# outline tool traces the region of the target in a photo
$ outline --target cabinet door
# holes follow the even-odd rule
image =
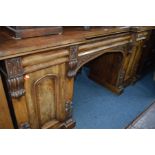
[[[13,125],[9,110],[8,104],[6,98],[4,91],[3,84],[2,85],[1,75],[0,77],[0,129],[8,129],[13,128]]]
[[[65,98],[64,94],[65,88],[65,64],[61,64],[61,65],[52,66],[52,67],[37,71],[36,71],[25,76],[25,80],[26,100],[28,115],[30,126],[32,128],[56,128],[59,124],[65,120]]]

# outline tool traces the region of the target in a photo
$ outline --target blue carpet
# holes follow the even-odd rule
[[[84,72],[82,69],[82,73],[78,75],[75,81],[73,103],[73,117],[76,121],[76,128],[79,129],[119,129],[124,128],[130,123],[142,112],[150,105],[152,104],[155,99],[155,83],[153,80],[153,73],[151,73],[146,76],[141,80],[139,81],[134,85],[127,87],[122,95],[119,96],[113,93],[104,87],[96,83],[88,78],[86,69],[84,69]]]

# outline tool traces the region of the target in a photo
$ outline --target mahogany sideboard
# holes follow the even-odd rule
[[[74,82],[74,78],[81,67],[90,61],[90,78],[107,87],[114,92],[121,93],[127,85],[135,81],[136,77],[136,71],[142,54],[142,50],[146,48],[145,43],[149,38],[153,27],[100,27],[98,28],[92,28],[87,31],[79,28],[65,29],[61,35],[47,36],[17,40],[13,39],[3,31],[0,31],[0,67],[3,84],[0,80],[0,90],[3,100],[0,101],[0,110],[4,109],[4,114],[0,114],[0,128],[12,128],[14,123],[14,127],[19,128],[46,129],[51,128],[74,128],[75,122],[72,118],[72,102]],[[9,113],[7,106],[12,105],[13,114]],[[4,94],[3,85],[6,89]],[[5,95],[5,94],[7,94],[7,101]],[[1,107],[2,104],[5,108]]]

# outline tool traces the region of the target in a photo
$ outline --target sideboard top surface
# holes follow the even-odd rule
[[[41,37],[32,38],[17,40],[13,38],[12,38],[5,32],[1,30],[0,31],[0,60],[7,59],[5,58],[10,58],[18,56],[25,55],[33,53],[36,53],[41,51],[45,51],[49,49],[53,49],[57,47],[63,47],[76,44],[82,43],[86,41],[88,39],[90,39],[94,37],[104,36],[121,33],[128,32],[131,30],[131,27],[123,26],[120,26],[116,27],[108,27],[92,28],[91,30],[87,31],[84,30],[79,28],[74,28],[70,29],[70,28],[64,30],[63,34],[59,35],[52,35]],[[153,28],[151,27],[133,27],[132,31],[140,31],[149,30]]]

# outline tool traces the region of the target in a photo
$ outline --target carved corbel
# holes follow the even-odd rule
[[[120,51],[123,55],[124,57],[127,53],[128,55],[128,51],[131,50],[132,46],[130,42],[129,43],[119,46],[116,47],[111,50],[112,52],[115,51],[119,52]]]
[[[68,77],[74,77],[76,74],[76,70],[78,62],[78,46],[76,45],[74,45],[70,47],[69,54],[69,64]]]
[[[10,92],[12,98],[18,98],[24,95],[25,91],[24,86],[24,79],[23,75],[24,73],[23,68],[21,64],[21,58],[17,57],[19,58],[14,58],[5,60],[5,64],[7,73],[7,77],[8,85]]]

